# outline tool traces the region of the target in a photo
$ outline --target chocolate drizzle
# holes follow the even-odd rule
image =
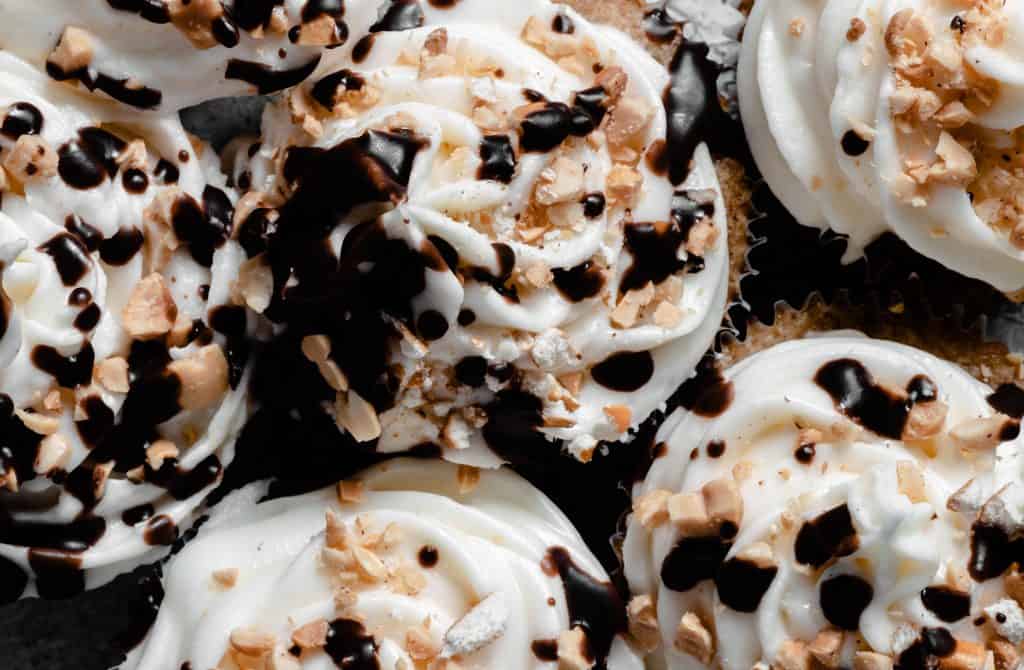
[[[119,169],[117,160],[126,145],[123,140],[100,128],[88,127],[79,131],[78,138],[67,143],[58,149],[58,173],[67,185],[80,190],[86,190],[97,187],[107,179],[115,176]]]
[[[798,533],[795,543],[795,556],[798,563],[820,568],[833,559],[849,555],[856,551],[859,546],[859,541],[848,506],[844,504],[834,508],[811,520],[805,522]]]
[[[947,623],[954,623],[970,616],[971,597],[969,593],[944,585],[926,587],[920,594],[923,605],[938,618]]]
[[[24,135],[37,135],[42,131],[44,119],[39,109],[30,103],[24,102],[16,102],[9,107],[0,125],[0,133],[11,139],[17,139]]]
[[[372,634],[368,633],[362,623],[349,619],[339,618],[330,623],[326,644],[324,648],[325,653],[332,659],[337,667],[346,670],[379,670],[380,666],[377,654],[378,645]]]
[[[637,391],[647,384],[654,375],[654,361],[652,355],[647,351],[639,352],[619,352],[592,367],[591,374],[596,382],[609,389],[619,392],[632,392]]]
[[[320,61],[320,55],[305,64],[291,69],[276,70],[269,66],[261,63],[237,59],[229,60],[225,73],[225,79],[232,80],[241,80],[254,86],[260,95],[266,95],[295,86],[307,79],[316,69]]]
[[[719,598],[724,605],[738,612],[751,613],[756,611],[778,572],[777,566],[772,565],[766,566],[758,565],[757,563],[739,558],[732,558],[722,564],[714,577]]]
[[[815,382],[831,396],[839,410],[861,425],[882,436],[894,439],[901,439],[911,410],[916,403],[934,401],[937,397],[937,391],[932,381],[923,376],[916,377],[908,383],[905,395],[897,393],[875,383],[871,373],[860,363],[852,359],[840,359],[826,364],[815,374]]]
[[[370,28],[370,33],[387,32],[393,32],[411,30],[423,26],[425,22],[425,16],[418,0],[387,0],[386,4],[382,6],[380,17]]]
[[[874,592],[873,587],[863,578],[853,575],[838,575],[825,580],[820,586],[819,602],[825,617],[830,623],[843,630],[854,631],[859,630],[860,617],[870,604],[873,598]]]
[[[52,258],[64,286],[73,286],[83,278],[91,264],[88,250],[77,237],[67,233],[59,233],[38,247],[38,250],[48,255]]]
[[[592,261],[587,261],[582,264],[567,270],[559,268],[552,269],[554,285],[565,298],[573,302],[580,302],[598,296],[605,285],[606,281],[605,274],[600,267]]]
[[[89,66],[73,71],[65,71],[52,61],[47,61],[46,66],[47,74],[56,81],[66,81],[75,80],[79,82],[90,91],[99,90],[114,99],[127,105],[141,109],[156,109],[162,103],[163,95],[161,91],[141,85],[136,81],[130,78],[117,78],[98,71]]]
[[[699,272],[704,268],[703,259],[693,255],[681,253],[695,224],[714,215],[714,204],[701,204],[694,201],[681,192],[674,195],[671,221],[627,223],[625,227],[625,245],[634,260],[623,276],[620,288],[621,293],[642,289],[649,282],[658,285],[671,276],[684,271]],[[684,261],[679,256],[686,256]]]
[[[483,180],[493,180],[505,183],[510,183],[514,175],[517,163],[511,140],[508,135],[487,135],[482,139],[480,147],[480,155],[482,162],[478,172],[478,179]]]
[[[564,587],[569,617],[569,628],[580,626],[586,634],[586,656],[599,668],[604,668],[615,636],[626,631],[627,625],[625,606],[617,591],[610,583],[598,581],[575,564],[567,550],[561,547],[551,547],[541,565],[547,574],[560,576]]]

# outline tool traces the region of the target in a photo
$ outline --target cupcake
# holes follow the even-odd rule
[[[627,643],[625,605],[568,520],[543,495],[510,471],[481,471],[440,462],[394,460],[322,491],[234,509],[228,499],[198,537],[168,564],[164,605],[138,660],[138,668],[176,670],[182,667],[255,668],[487,668],[594,667],[595,663],[610,670],[643,668],[641,660]]]
[[[213,153],[189,137],[176,120],[137,116],[54,83],[22,61],[0,51],[0,144],[2,195],[0,234],[2,329],[0,336],[0,413],[5,439],[0,454],[0,571],[3,575],[0,601],[7,602],[33,592],[50,597],[67,596],[162,555],[189,524],[200,501],[215,487],[233,454],[233,442],[245,419],[246,314],[229,304],[241,254],[237,244],[228,241],[234,198],[209,163]]]
[[[531,453],[563,444],[578,460],[589,461],[598,443],[623,441],[690,375],[719,327],[729,287],[725,203],[709,153],[676,133],[662,99],[670,74],[630,39],[612,28],[593,24],[571,9],[539,0],[500,5],[471,1],[441,7],[435,3],[394,3],[381,15],[360,5],[348,7],[348,26],[366,28],[325,56],[317,75],[266,111],[262,140],[238,160],[237,180],[250,184],[236,234],[252,263],[263,263],[275,279],[263,311],[303,355],[293,365],[313,373],[311,382],[292,384],[296,404],[328,410],[344,433],[385,453],[426,444],[440,445],[443,459],[483,466],[528,460]],[[671,96],[667,107],[674,125],[689,109]]]
[[[316,69],[322,48],[343,44],[348,34],[342,2],[218,0],[87,0],[71,3],[60,0],[11,0],[2,7],[9,19],[0,23],[0,43],[5,51],[18,55],[56,80],[83,87],[135,109],[171,112],[214,98],[279,91],[301,82]]]
[[[1016,385],[993,390],[951,364],[901,344],[839,333],[779,345],[751,356],[702,388],[690,412],[679,411],[661,428],[655,459],[645,480],[636,486],[624,551],[625,571],[634,597],[629,603],[630,629],[662,667],[785,668],[1015,668],[1024,638],[1020,538],[1024,530],[1024,458],[1020,428],[1023,393]]]
[[[892,232],[918,253],[965,276],[984,281],[1004,293],[1014,294],[1024,286],[1024,227],[1018,195],[1021,166],[1019,143],[1021,89],[1015,71],[1017,34],[1023,27],[1016,5],[998,2],[827,3],[819,8],[788,1],[764,0],[755,3],[745,33],[739,72],[739,98],[751,151],[773,192],[801,224],[834,231],[850,238],[845,260],[854,260],[883,233]]]

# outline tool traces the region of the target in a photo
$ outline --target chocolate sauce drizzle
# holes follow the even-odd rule
[[[882,436],[900,440],[911,410],[916,403],[934,401],[937,397],[937,390],[933,382],[924,376],[915,377],[908,383],[905,394],[897,393],[875,383],[871,374],[860,362],[850,359],[841,359],[826,364],[815,374],[815,382],[832,397],[838,409],[857,423]]]

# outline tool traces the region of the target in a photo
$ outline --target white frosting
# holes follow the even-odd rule
[[[974,456],[961,452],[948,433],[958,423],[995,414],[986,399],[992,390],[953,365],[907,346],[848,335],[836,334],[780,345],[746,359],[725,373],[735,395],[720,417],[706,418],[680,410],[668,420],[657,438],[668,446],[663,456],[656,459],[645,480],[634,488],[634,502],[655,490],[689,493],[700,490],[705,483],[747,470],[737,482],[743,499],[743,517],[728,559],[761,542],[770,545],[779,569],[754,613],[739,613],[722,603],[713,582],[705,581],[685,593],[668,590],[660,576],[663,560],[681,537],[670,521],[651,529],[631,517],[624,549],[626,575],[633,593],[654,596],[663,644],[654,654],[667,668],[701,668],[699,660],[672,647],[682,614],[695,611],[718,639],[714,664],[728,670],[747,670],[758,661],[774,664],[785,641],[810,642],[828,622],[819,603],[820,584],[837,575],[856,574],[872,586],[874,596],[859,620],[859,632],[870,649],[888,655],[904,650],[897,642],[908,625],[912,640],[921,626],[945,627],[960,641],[984,641],[992,629],[971,623],[987,607],[1006,597],[1001,578],[978,583],[967,577],[972,515],[949,510],[946,501],[972,478],[979,490],[979,500],[1007,485],[1018,492],[1024,473],[1024,440],[1020,437]],[[949,411],[940,435],[918,443],[885,438],[856,424],[838,410],[831,396],[814,381],[820,367],[837,359],[851,359],[863,365],[876,383],[890,389],[904,389],[916,375],[928,376]],[[859,540],[858,550],[814,570],[796,563],[793,542],[803,523],[846,503]],[[955,623],[943,622],[923,606],[920,594],[925,587],[946,584],[950,579],[971,596],[970,615]],[[924,491],[916,503],[903,493],[897,468],[911,463],[923,475]],[[824,432],[808,465],[796,460],[799,426]],[[839,667],[853,667],[854,636],[847,633]],[[709,441],[723,441],[727,446],[719,458],[706,454]]]
[[[531,650],[533,641],[556,639],[569,628],[569,612],[562,580],[541,568],[550,547],[564,547],[579,568],[600,581],[607,578],[572,526],[555,505],[510,470],[484,471],[476,489],[460,494],[455,465],[398,459],[360,474],[364,489],[362,502],[340,505],[335,488],[246,507],[221,519],[219,507],[210,523],[167,567],[164,602],[157,621],[142,648],[137,667],[149,670],[178,670],[186,660],[195,668],[230,667],[217,665],[228,650],[231,631],[253,625],[276,636],[280,647],[289,648],[291,632],[309,621],[359,616],[375,640],[381,670],[421,667],[406,651],[406,632],[428,621],[429,639],[442,657],[455,657],[463,668],[548,668]],[[393,573],[400,565],[418,572],[426,579],[416,595],[396,592],[394,582],[356,585],[357,601],[348,609],[336,609],[333,596],[337,583],[323,563],[325,514],[329,509],[354,530],[357,517],[368,521],[372,533],[390,529],[398,538],[376,552]],[[643,664],[620,636],[614,637],[607,667],[612,670],[641,669]],[[302,655],[302,668],[323,669],[336,667],[325,652],[311,649]],[[227,589],[212,582],[212,571],[237,568],[236,586]],[[436,549],[436,566],[420,567],[418,557],[422,547]]]
[[[0,0],[0,15],[7,17],[0,25],[0,42],[4,49],[22,57],[41,71],[66,27],[71,26],[85,30],[92,37],[94,53],[91,69],[117,80],[129,79],[162,94],[161,110],[173,111],[214,98],[257,93],[256,87],[242,80],[225,78],[230,60],[246,61],[278,71],[294,70],[310,64],[318,57],[319,47],[292,44],[286,31],[300,24],[305,0],[286,0],[280,4],[286,28],[280,32],[264,30],[252,33],[239,29],[239,43],[231,48],[218,44],[209,48],[196,47],[173,22],[156,23],[130,10],[118,10],[107,0],[83,0],[69,3],[64,0]],[[181,0],[153,2],[137,2],[151,11],[154,6],[173,4]],[[236,3],[232,0],[224,3],[229,16]]]
[[[575,38],[593,43],[601,65],[622,67],[629,79],[626,93],[654,115],[642,138],[645,149],[666,135],[666,118],[661,100],[669,73],[627,37],[612,28],[594,25],[570,9],[539,0],[496,4],[474,0],[463,0],[450,9],[437,9],[424,2],[425,27],[409,31],[376,33],[368,58],[354,66],[349,60],[350,44],[329,53],[311,83],[343,67],[354,68],[380,96],[377,105],[347,118],[321,118],[324,134],[314,141],[295,126],[286,101],[270,108],[265,118],[263,148],[254,161],[253,189],[272,192],[274,176],[267,167],[283,147],[302,143],[329,148],[403,114],[413,129],[431,143],[416,156],[406,200],[381,218],[390,236],[406,239],[414,249],[429,235],[440,236],[456,250],[464,264],[494,268],[494,243],[505,243],[515,252],[517,273],[535,266],[556,270],[573,268],[593,259],[610,269],[601,295],[574,304],[552,284],[524,291],[519,305],[508,301],[486,284],[460,280],[452,273],[431,273],[428,289],[416,302],[440,311],[451,326],[444,338],[431,343],[425,357],[407,350],[394,352],[394,361],[410,372],[427,365],[448,368],[466,356],[482,356],[491,364],[511,363],[527,373],[526,388],[544,398],[556,377],[586,371],[615,353],[650,351],[656,364],[653,377],[637,392],[623,393],[604,388],[585,375],[576,411],[545,399],[545,414],[571,420],[573,426],[543,429],[548,436],[566,440],[575,454],[587,458],[597,440],[618,440],[627,437],[603,409],[614,404],[629,408],[629,427],[637,427],[691,373],[719,326],[727,292],[728,259],[725,206],[708,150],[701,145],[683,192],[710,191],[717,239],[703,257],[707,267],[699,273],[682,274],[679,322],[662,328],[649,317],[629,328],[615,328],[610,320],[621,279],[634,261],[621,233],[627,205],[610,200],[601,216],[586,220],[575,200],[569,204],[573,225],[548,232],[542,244],[524,242],[515,229],[517,216],[524,212],[542,172],[558,154],[585,168],[583,192],[603,192],[613,161],[603,137],[569,140],[560,152],[536,153],[517,152],[518,165],[511,183],[476,179],[480,140],[490,132],[517,134],[514,128],[485,132],[474,123],[473,108],[483,100],[504,115],[526,104],[522,89],[534,89],[552,101],[572,103],[573,93],[593,86],[593,72],[574,73],[520,37],[531,16],[547,31],[560,11],[572,21]],[[404,393],[400,408],[383,416],[384,434],[380,448],[390,452],[437,438],[438,428],[411,415],[426,408],[425,401]],[[639,197],[630,207],[634,221],[669,221],[673,187],[667,178],[654,173],[642,158],[636,168],[644,178]],[[418,78],[419,54],[427,36],[438,27],[447,29],[449,52],[458,56],[460,71],[429,78]],[[474,433],[469,449],[445,449],[445,458],[482,465],[497,464]],[[467,395],[464,388],[445,400],[456,407],[485,403],[491,395],[487,388]],[[467,60],[501,69],[501,78],[464,74]],[[472,212],[489,211],[495,219],[489,229],[466,224]],[[371,22],[358,4],[345,14],[352,28]],[[352,215],[331,236],[337,248],[354,223],[366,220]],[[455,324],[461,309],[471,309],[477,319],[469,328]],[[421,425],[417,434],[388,429],[388,425],[403,426],[408,420]],[[453,151],[468,153],[466,163],[452,159]],[[442,423],[449,409],[437,414]]]
[[[148,154],[145,158],[149,187],[142,193],[129,193],[119,175],[85,191],[69,186],[59,175],[31,180],[21,186],[24,191],[4,190],[0,210],[0,248],[6,253],[2,289],[11,302],[8,326],[0,339],[0,389],[18,410],[33,408],[59,421],[58,432],[71,451],[58,471],[29,480],[22,475],[17,493],[4,493],[3,505],[16,522],[66,524],[74,521],[84,505],[53,479],[85,462],[96,445],[87,445],[75,424],[82,416],[75,403],[88,396],[97,396],[118,416],[127,396],[96,383],[62,391],[61,409],[43,409],[43,398],[59,387],[53,377],[32,363],[33,350],[40,345],[54,348],[63,356],[73,355],[91,345],[97,365],[111,357],[127,357],[132,340],[122,327],[122,311],[137,282],[152,271],[147,252],[139,251],[126,264],[115,266],[102,262],[99,252],[78,248],[86,262],[82,276],[70,286],[63,282],[53,257],[37,248],[65,230],[65,220],[73,213],[108,239],[121,230],[144,228],[144,212],[158,194],[173,188],[159,183],[153,172],[158,158],[165,157],[179,169],[177,188],[201,202],[205,186],[224,183],[209,163],[213,152],[193,143],[176,120],[133,117],[118,107],[80,95],[49,80],[24,63],[0,51],[0,118],[16,103],[30,103],[44,118],[40,136],[54,151],[77,137],[80,129],[99,125],[125,137],[145,139]],[[150,547],[144,540],[145,521],[131,527],[122,520],[122,512],[146,504],[178,525],[187,527],[198,504],[217,482],[182,500],[174,500],[162,487],[133,483],[116,472],[112,474],[93,513],[107,522],[101,539],[78,556],[92,586],[104,582],[126,570],[165,553],[168,547]],[[245,417],[244,383],[211,409],[183,411],[157,427],[157,437],[172,440],[181,450],[179,466],[190,469],[212,455],[225,466],[233,459],[233,442]],[[234,269],[235,245],[231,241],[217,250],[212,271],[195,262],[184,244],[173,254],[162,273],[181,315],[209,322],[209,310],[225,301],[238,270]],[[85,306],[68,304],[70,294],[84,288],[100,311],[99,323],[92,330],[81,330],[73,324]],[[28,547],[0,543],[0,555],[28,570]],[[172,359],[185,359],[200,346],[195,343],[169,350]],[[8,137],[0,137],[4,157],[15,143]],[[210,302],[199,296],[201,285],[210,285]],[[182,163],[178,152],[188,153],[188,160]]]
[[[890,63],[883,34],[894,14],[910,8],[928,24],[939,45],[953,41],[952,18],[966,6],[951,0],[758,0],[746,28],[739,72],[740,103],[748,138],[757,164],[773,191],[802,225],[831,229],[851,237],[847,260],[858,258],[866,245],[884,232],[892,231],[917,251],[962,274],[983,280],[1003,291],[1014,291],[1024,286],[1024,252],[1007,240],[1013,225],[991,226],[976,213],[967,190],[977,186],[933,183],[921,188],[923,198],[900,198],[894,192],[910,160],[933,162],[938,131],[930,126],[923,148],[916,145],[917,136],[903,132],[891,115],[893,93],[901,89]],[[1024,94],[1019,71],[1024,14],[1017,3],[1005,4],[1006,38],[996,46],[968,44],[963,58],[999,88],[992,105],[978,111],[968,129],[994,146],[1013,142],[1007,133],[1024,125],[1019,102]],[[866,152],[859,156],[846,155],[841,146],[842,137],[854,127],[873,137]],[[846,36],[855,18],[867,29],[853,42]],[[1004,196],[1012,200],[1012,189]]]

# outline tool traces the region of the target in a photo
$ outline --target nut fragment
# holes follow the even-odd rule
[[[672,495],[670,491],[659,489],[655,489],[637,498],[633,505],[633,512],[636,519],[645,528],[649,529],[657,527],[669,520],[669,513],[668,502]]]
[[[606,181],[606,191],[608,199],[615,203],[628,205],[632,203],[638,194],[643,183],[643,175],[634,168],[626,165],[616,164],[609,172]]]
[[[325,335],[311,335],[303,338],[301,345],[302,352],[307,359],[314,363],[323,363],[327,361],[332,350],[332,346],[329,338]]]
[[[46,475],[66,465],[71,452],[71,447],[65,438],[58,433],[54,433],[47,436],[40,442],[34,464],[34,470],[37,474]]]
[[[15,145],[3,160],[3,168],[20,181],[25,182],[52,177],[57,174],[58,158],[57,154],[46,141],[37,135],[21,135]]]
[[[812,670],[814,660],[809,651],[806,643],[796,640],[787,640],[782,645],[778,653],[773,667],[777,667],[781,670]]]
[[[434,657],[438,654],[439,648],[427,629],[421,626],[417,626],[407,630],[405,638],[405,649],[414,661],[423,661],[428,660]]]
[[[274,284],[273,272],[263,253],[245,261],[240,265],[236,287],[245,304],[258,313],[263,313],[270,305],[272,300]]]
[[[988,653],[983,645],[965,640],[957,640],[952,654],[939,659],[939,670],[984,670]]]
[[[1008,641],[997,638],[989,640],[988,645],[993,655],[995,670],[1017,670],[1021,659],[1021,653],[1016,646]]]
[[[700,662],[706,665],[710,664],[715,653],[713,637],[709,630],[705,627],[698,616],[692,612],[688,612],[683,615],[677,628],[674,643],[676,649],[694,657]]]
[[[291,639],[292,643],[302,649],[315,649],[325,646],[330,628],[329,624],[326,620],[321,618],[305,624],[292,632]]]
[[[162,275],[153,273],[136,284],[122,312],[122,323],[125,330],[133,339],[144,340],[157,338],[169,332],[174,325],[178,313],[178,309]]]
[[[211,344],[203,347],[186,358],[171,362],[167,367],[168,372],[177,376],[180,382],[179,404],[186,410],[196,410],[208,408],[218,403],[228,390],[228,362],[219,344]]]
[[[653,651],[660,643],[661,638],[655,603],[650,595],[641,595],[631,598],[627,608],[629,633],[645,652]]]
[[[262,657],[268,655],[273,651],[276,641],[275,635],[254,627],[235,628],[231,633],[229,640],[232,648],[236,651],[247,656]]]
[[[585,633],[583,629],[577,626],[560,634],[558,642],[558,670],[589,670],[594,667],[594,662],[587,657],[589,652]]]
[[[902,434],[902,440],[923,440],[937,435],[943,428],[949,408],[946,404],[940,401],[929,401],[914,404],[909,413]]]
[[[375,554],[366,548],[359,546],[354,546],[351,550],[354,560],[356,569],[363,580],[372,583],[377,583],[383,581],[387,578],[388,572],[386,567],[382,560]]]
[[[337,488],[339,501],[343,504],[349,504],[362,502],[364,495],[364,486],[362,482],[358,480],[343,480],[338,483]]]
[[[36,434],[47,436],[56,433],[59,428],[59,422],[57,418],[34,412],[30,412],[18,409],[15,413],[21,421],[24,426]]]
[[[80,28],[72,26],[66,26],[57,45],[48,58],[47,63],[57,68],[64,76],[68,76],[85,68],[91,63],[93,56],[92,38],[89,33]]]
[[[808,646],[809,653],[825,668],[838,668],[840,663],[840,654],[843,646],[844,632],[835,628],[826,628],[821,631]]]
[[[899,461],[896,466],[899,491],[904,495],[913,503],[927,502],[926,483],[921,469],[912,461]]]
[[[743,513],[743,500],[736,482],[733,478],[721,478],[704,484],[700,492],[673,495],[668,501],[669,518],[684,536],[702,536],[719,532],[728,525],[734,533],[741,524]]]
[[[214,29],[214,23],[224,15],[224,8],[220,0],[168,0],[167,9],[172,22],[197,49],[208,49],[217,46],[218,42]]]
[[[1018,425],[1016,421],[1004,415],[997,414],[990,417],[965,420],[952,428],[949,434],[955,444],[963,451],[973,453],[991,451],[1002,443],[1005,431]]]
[[[381,425],[375,408],[351,388],[348,392],[339,392],[336,396],[336,423],[347,431],[359,442],[368,442],[378,438],[381,434]]]
[[[854,670],[893,670],[894,664],[893,659],[888,655],[872,652],[860,651],[855,653],[854,660]]]
[[[229,589],[234,587],[237,583],[240,572],[238,568],[224,568],[224,569],[213,570],[212,577],[215,583],[224,588]]]
[[[160,470],[166,460],[178,458],[179,451],[174,443],[168,440],[157,440],[151,446],[147,448],[146,453],[147,462],[154,471]]]
[[[714,247],[719,237],[719,232],[711,219],[706,217],[695,223],[688,233],[685,247],[688,253],[697,256],[704,256],[708,250]]]
[[[627,405],[608,405],[603,408],[604,413],[612,422],[618,433],[625,433],[630,427],[632,420],[632,411]]]
[[[98,364],[96,378],[108,391],[119,393],[126,393],[130,390],[129,377],[129,370],[127,361],[122,357],[111,357]]]
[[[584,174],[583,166],[580,162],[572,160],[564,156],[559,156],[553,164],[541,171],[535,197],[538,204],[545,206],[579,200],[584,192],[583,178]]]

